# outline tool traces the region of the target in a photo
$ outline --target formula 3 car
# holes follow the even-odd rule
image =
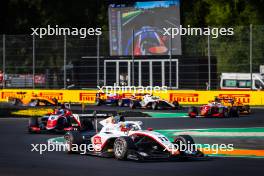
[[[92,131],[88,132],[72,131],[67,132],[64,137],[66,142],[66,148],[68,153],[80,153],[79,148],[84,145],[88,146],[92,145],[92,150],[87,148],[84,154],[85,154],[103,157],[113,157],[119,160],[135,160],[139,161],[148,160],[159,160],[163,159],[170,160],[184,158],[203,158],[204,156],[202,152],[197,149],[193,150],[182,147],[183,149],[182,151],[179,145],[194,145],[194,141],[191,136],[185,135],[176,136],[173,142],[163,135],[157,132],[152,131],[152,129],[142,130],[142,122],[138,121],[121,121],[109,120],[109,118],[99,122],[103,126],[99,133],[94,132]]]
[[[52,114],[48,115],[38,118],[32,117],[29,119],[28,132],[31,133],[51,132],[60,133],[64,133],[68,131],[75,130],[85,131],[89,130],[93,130],[93,127],[92,122],[95,118],[94,114],[74,114],[68,109],[56,109]],[[96,117],[102,118],[108,117],[108,114],[97,114]]]
[[[103,93],[101,92],[96,94],[96,105],[99,106],[104,104],[107,105],[112,105],[121,107],[125,106],[129,106],[131,101],[134,100],[142,100],[144,95],[147,95],[144,93],[134,93],[136,94],[126,93],[119,94]]]
[[[229,107],[233,107],[237,108],[240,114],[249,114],[251,113],[251,109],[249,105],[244,105],[242,102],[238,101],[234,98],[227,98],[223,97],[223,98],[216,97],[215,100],[216,101],[220,102],[225,106]]]
[[[105,93],[104,93],[101,92],[96,94],[96,100],[95,104],[98,106],[105,104],[106,105],[122,106],[127,105],[128,107],[130,100],[130,99],[122,95],[117,94]]]
[[[179,109],[180,107],[179,103],[176,101],[175,101],[172,103],[166,100],[159,98],[161,97],[153,96],[148,94],[143,96],[142,100],[136,99],[132,99],[130,102],[130,108],[133,109],[134,109],[138,107],[143,108],[156,110],[157,109]]]
[[[188,114],[190,118],[194,118],[198,116],[203,117],[218,117],[222,118],[233,117],[239,117],[239,111],[238,107],[234,107],[232,106],[230,107],[223,104],[218,100],[214,100],[216,101],[211,101],[206,105],[201,106],[200,108],[194,107],[190,107],[188,113]]]
[[[21,106],[29,106],[33,107],[40,106],[54,106],[58,105],[58,100],[55,98],[50,99],[48,98],[42,97],[35,94],[31,94],[24,92],[19,92],[18,91],[17,96],[12,96],[8,98],[8,102],[12,104],[12,105]]]

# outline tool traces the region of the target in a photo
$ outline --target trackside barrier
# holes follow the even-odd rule
[[[155,96],[159,96],[164,99],[171,101],[179,101],[180,104],[207,104],[209,100],[213,100],[215,96],[228,98],[232,97],[236,99],[236,100],[245,104],[254,105],[264,105],[264,91],[206,91],[184,90],[169,90],[166,92],[154,93]],[[13,96],[20,97],[26,96],[31,94],[41,96],[47,98],[57,98],[59,102],[83,103],[94,103],[96,98],[96,94],[97,90],[48,90],[18,89],[2,89],[0,92],[1,96],[0,97],[0,101],[7,101],[9,97]],[[124,94],[126,97],[130,97],[133,94],[125,91]]]

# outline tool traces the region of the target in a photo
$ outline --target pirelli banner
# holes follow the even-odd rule
[[[213,100],[216,97],[234,98],[235,100],[244,103],[242,104],[257,105],[264,105],[264,91],[205,91],[183,90],[169,90],[158,93],[153,94],[162,98],[172,102],[177,100],[181,104],[207,104],[209,100]],[[15,97],[22,98],[26,96],[35,95],[42,97],[48,98],[53,99],[51,98],[56,98],[60,102],[83,103],[94,103],[96,98],[96,94],[97,90],[32,90],[10,89],[4,89],[0,90],[1,96],[0,101],[7,101],[9,97]],[[132,93],[127,92],[121,93],[127,97],[132,96]]]
[[[55,98],[60,102],[83,103],[93,103],[95,102],[96,92],[98,91],[94,90],[83,90],[85,91],[77,90],[36,90],[8,89],[2,89],[4,90],[0,90],[1,94],[0,101],[8,101],[8,98],[11,97],[23,98],[32,96],[34,95],[35,96],[42,97],[50,99]]]
[[[181,104],[207,104],[211,99],[212,101],[215,97],[224,98],[232,98],[239,102],[244,103],[242,104],[257,105],[264,105],[264,92],[252,91],[168,91],[168,93],[166,94],[161,93],[160,97],[161,97],[168,100],[172,102],[177,101]]]

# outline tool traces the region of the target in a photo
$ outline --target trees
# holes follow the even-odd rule
[[[182,16],[184,25],[188,24],[201,27],[205,27],[209,26],[214,27],[234,27],[234,36],[223,36],[216,39],[211,39],[211,45],[212,55],[216,56],[218,60],[218,72],[249,72],[249,52],[250,36],[249,25],[253,23],[253,62],[254,64],[253,71],[258,72],[258,67],[260,64],[264,64],[263,40],[264,34],[264,26],[258,26],[264,24],[263,12],[264,6],[264,1],[250,0],[234,0],[230,1],[222,0],[184,0],[182,3]],[[201,46],[201,42],[205,46],[206,39],[201,37],[201,39],[196,43],[200,43],[197,47]],[[189,48],[186,44],[185,47]]]

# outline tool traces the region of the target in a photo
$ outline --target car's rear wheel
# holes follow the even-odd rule
[[[114,155],[116,159],[121,160],[126,160],[128,155],[129,150],[134,149],[135,149],[135,146],[133,140],[129,137],[120,137],[116,139],[114,143]]]
[[[67,125],[67,121],[65,117],[61,117],[59,118],[58,118],[57,122],[56,129],[58,132],[63,131],[63,130],[66,126]]]
[[[81,130],[84,131],[89,131],[94,130],[94,126],[91,120],[87,119],[83,119],[81,122]]]
[[[151,105],[153,110],[157,110],[158,106],[158,103],[157,102],[153,102],[152,105]]]
[[[79,151],[79,147],[83,142],[84,141],[80,132],[78,131],[71,131],[69,132],[64,135],[64,139],[66,140],[66,149],[67,153],[71,154],[76,153],[80,152]]]

